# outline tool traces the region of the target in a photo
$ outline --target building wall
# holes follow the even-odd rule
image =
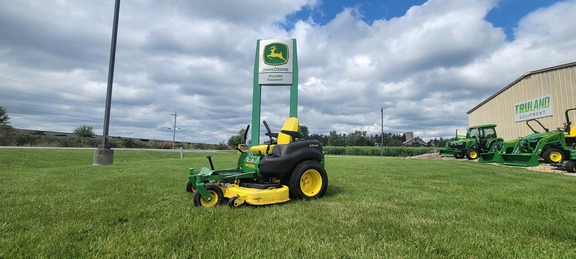
[[[576,108],[576,63],[572,63],[567,66],[559,66],[560,68],[543,69],[539,71],[534,71],[522,77],[513,83],[506,89],[475,109],[469,111],[469,126],[483,124],[494,123],[498,125],[496,128],[497,134],[507,140],[515,139],[533,133],[526,125],[525,121],[515,122],[514,104],[526,101],[543,96],[550,95],[552,100],[553,114],[552,116],[537,119],[544,125],[551,130],[561,127],[565,121],[564,110],[571,108]],[[576,110],[568,114],[571,115],[572,126],[576,126]],[[539,130],[532,124],[535,130]]]

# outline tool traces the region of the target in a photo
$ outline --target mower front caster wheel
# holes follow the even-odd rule
[[[308,160],[299,164],[293,172],[289,180],[289,186],[290,196],[302,199],[311,199],[320,198],[324,196],[327,190],[328,182],[327,174],[323,167],[316,161],[312,160]]]
[[[232,197],[228,200],[228,203],[227,203],[230,208],[236,208],[242,205],[244,203],[238,200],[239,197],[238,196],[234,196]]]
[[[208,191],[212,199],[209,201],[204,198],[200,193],[201,192],[197,191],[194,194],[194,205],[198,207],[212,207],[217,206],[221,204],[223,200],[223,194],[222,190],[218,187],[214,185],[210,184],[206,184],[208,185],[205,185],[206,190]]]
[[[196,192],[196,187],[191,183],[193,182],[188,181],[186,187],[186,191],[189,192],[193,193]]]

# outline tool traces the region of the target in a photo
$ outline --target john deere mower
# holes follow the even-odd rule
[[[504,141],[503,139],[498,137],[495,130],[496,124],[487,124],[483,125],[473,126],[468,129],[466,137],[462,139],[457,136],[457,140],[448,142],[445,149],[440,151],[440,156],[453,156],[456,158],[462,158],[465,156],[470,160],[477,159],[480,153],[487,152],[495,146]]]
[[[194,205],[200,207],[210,207],[220,205],[226,198],[229,207],[237,207],[243,204],[258,205],[266,205],[287,202],[292,198],[297,199],[313,199],[323,197],[327,191],[328,179],[324,166],[324,157],[321,143],[316,140],[299,140],[298,118],[292,117],[287,119],[279,133],[272,133],[267,123],[263,122],[267,130],[266,134],[269,138],[268,144],[254,146],[240,145],[237,149],[240,153],[236,168],[216,170],[213,165],[211,157],[208,156],[210,168],[190,169],[186,188],[188,192],[193,192]],[[246,134],[244,134],[244,144],[246,141]],[[248,124],[246,131],[250,128]]]

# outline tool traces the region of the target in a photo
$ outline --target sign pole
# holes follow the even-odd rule
[[[298,117],[298,66],[297,57],[296,38],[291,41],[293,42],[292,53],[293,66],[292,73],[292,82],[290,90],[290,117]]]
[[[260,40],[257,41],[254,70],[253,88],[252,107],[252,117],[251,136],[251,140],[250,145],[254,146],[259,144],[260,127],[261,105],[261,87],[258,80],[259,74],[260,44]]]

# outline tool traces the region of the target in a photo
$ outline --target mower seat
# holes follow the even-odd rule
[[[298,133],[298,118],[292,117],[286,120],[280,132],[278,133],[277,142],[276,144],[281,145],[288,144],[294,141],[295,137]],[[252,146],[251,149],[252,153],[257,154],[266,154],[271,155],[275,144],[264,144],[262,145]]]

